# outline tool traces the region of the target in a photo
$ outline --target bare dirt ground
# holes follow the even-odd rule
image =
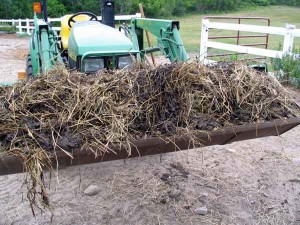
[[[17,73],[20,72],[25,71],[26,63],[26,59],[29,49],[29,38],[27,37],[21,38],[17,38],[16,35],[12,34],[0,34],[0,54],[1,52],[0,61],[0,81],[3,82],[14,82],[18,79],[17,77]]]
[[[30,224],[34,225],[47,224],[57,224],[140,224],[206,224],[231,225],[274,224],[278,225],[289,224],[296,225],[300,224],[300,128],[299,126],[278,137],[270,137],[233,143],[229,145],[208,147],[181,152],[165,154],[161,158],[157,155],[123,161],[117,161],[71,167],[59,170],[57,179],[53,173],[50,181],[48,172],[46,181],[49,188],[49,195],[52,206],[52,212],[36,210],[37,216],[33,217],[26,198],[25,188],[21,187],[25,174],[4,176],[0,177],[0,224]],[[7,78],[13,75],[16,68],[25,66],[25,57],[20,60],[16,59],[19,49],[24,50],[29,39],[4,38],[0,35],[0,53],[6,57],[5,63],[0,64],[0,78]],[[91,184],[97,185],[101,191],[96,195],[87,197],[83,192]],[[200,207],[207,207],[207,215],[198,215],[194,210]],[[293,98],[300,102],[299,90],[288,88],[293,94]]]

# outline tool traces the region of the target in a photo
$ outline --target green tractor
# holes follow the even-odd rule
[[[71,15],[66,15],[62,17],[61,26],[61,30],[58,34],[52,27],[48,20],[47,11],[47,0],[42,1],[34,4],[35,13],[34,18],[34,30],[31,37],[30,46],[30,53],[28,56],[26,70],[27,78],[35,77],[48,71],[56,64],[63,64],[69,69],[75,69],[81,72],[88,73],[95,72],[104,69],[122,69],[128,67],[135,61],[140,62],[144,60],[147,53],[151,53],[157,51],[161,51],[171,62],[178,61],[186,61],[188,57],[179,33],[179,21],[138,18],[133,18],[129,26],[120,25],[119,29],[115,29],[114,12],[114,0],[102,0],[102,23],[95,14],[88,12],[81,12]],[[144,48],[144,30],[157,37],[157,45],[149,48]],[[44,20],[38,19],[37,14],[42,12]]]

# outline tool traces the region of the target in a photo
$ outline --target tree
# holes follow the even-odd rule
[[[193,11],[197,9],[197,7],[200,3],[200,1],[198,0],[183,0],[184,2],[185,8],[189,11]]]
[[[175,1],[177,0],[170,0],[166,1],[158,0],[133,0],[134,9],[137,11],[138,11],[138,4],[141,3],[143,4],[144,10],[147,17],[161,17],[170,16],[173,14],[175,7]]]
[[[186,11],[186,6],[185,8],[184,0],[176,0],[175,3],[174,11],[173,14],[177,16],[183,15]]]
[[[126,14],[135,13],[134,8],[136,9],[137,8],[132,6],[134,6],[134,2],[132,1],[116,0],[115,1],[115,7],[116,13],[121,14]]]
[[[31,0],[19,0],[15,1],[11,1],[11,7],[10,5],[11,13],[10,17],[15,18],[31,18],[33,15],[33,9],[32,4],[33,6],[33,1]]]
[[[66,9],[65,9],[64,5],[57,0],[48,0],[47,6],[48,16],[53,18],[57,17],[61,17],[62,16],[66,13]]]
[[[204,13],[210,11],[224,11],[235,10],[242,5],[259,5],[280,4],[284,4],[292,6],[300,6],[300,0],[167,0],[115,0],[115,6],[116,14],[131,14],[139,11],[138,4],[142,3],[147,17],[159,17],[161,18],[168,17],[172,15],[181,15],[187,12],[196,12]],[[50,17],[60,17],[67,13],[74,13],[82,11],[89,11],[99,15],[101,11],[100,10],[101,0],[48,0],[48,13]],[[0,18],[18,19],[19,18],[32,18],[33,14],[32,5],[34,1],[40,1],[38,0],[1,0],[0,9]]]
[[[0,18],[6,19],[11,17],[12,13],[12,8],[10,7],[11,5],[11,0],[2,0],[0,6]]]

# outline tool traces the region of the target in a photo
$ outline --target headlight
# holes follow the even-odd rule
[[[104,68],[104,59],[102,58],[86,58],[84,61],[83,66],[84,72],[95,72]]]
[[[131,56],[121,56],[123,57],[119,57],[118,62],[118,68],[121,69],[122,69],[132,64],[133,62],[133,60]]]

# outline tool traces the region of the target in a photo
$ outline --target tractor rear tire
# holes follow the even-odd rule
[[[27,78],[25,79],[29,80],[33,78],[33,71],[32,60],[30,55],[29,54],[27,58],[26,69],[26,74],[27,76],[26,75]]]

